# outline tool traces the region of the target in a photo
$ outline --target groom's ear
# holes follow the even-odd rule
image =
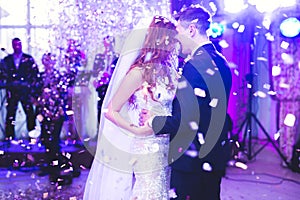
[[[194,25],[196,24],[190,24],[188,28],[189,29],[189,33],[191,37],[194,37],[197,32],[198,31],[196,26]]]

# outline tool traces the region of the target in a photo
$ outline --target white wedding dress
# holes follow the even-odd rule
[[[86,183],[84,195],[84,200],[129,200],[133,199],[144,200],[165,200],[169,199],[168,195],[170,176],[169,178],[170,171],[168,165],[168,155],[169,139],[168,135],[163,135],[140,138],[136,137],[130,132],[119,127],[114,124],[101,115],[101,117],[96,154]],[[156,86],[152,91],[152,96],[148,93],[146,89],[142,88],[134,93],[134,101],[123,106],[119,113],[132,124],[138,126],[139,113],[144,109],[150,110],[156,115],[164,116],[171,115],[172,106],[172,101],[175,95],[175,88],[171,89],[167,88],[167,80],[162,78],[157,81]],[[137,52],[130,52],[125,55],[121,55],[108,89],[102,108],[102,113],[105,112],[105,108],[115,92],[137,54]],[[177,59],[177,55],[174,55],[174,69],[171,70],[170,76],[176,87],[177,75],[176,68],[178,64]],[[131,38],[136,41],[136,37]]]

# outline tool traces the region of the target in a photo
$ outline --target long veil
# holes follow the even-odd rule
[[[127,135],[125,130],[120,128],[104,117],[104,114],[109,102],[111,100],[126,74],[138,55],[139,51],[143,44],[146,34],[147,28],[139,28],[131,31],[126,38],[118,61],[109,84],[102,106],[100,120],[97,144],[96,151],[92,166],[88,177],[86,187],[85,185],[84,199],[102,199],[105,197],[109,196],[113,199],[119,199],[125,197],[129,197],[131,192],[132,176],[132,163],[131,165],[132,154],[130,154],[130,149],[132,138]],[[121,114],[126,116],[126,106],[125,104],[121,110]],[[116,187],[111,187],[113,185]]]
[[[132,159],[132,155],[130,152],[131,142],[133,138],[129,136],[132,134],[126,130],[122,129],[114,124],[112,122],[105,118],[104,114],[109,103],[116,91],[119,87],[122,81],[126,74],[138,55],[139,51],[143,45],[146,34],[148,28],[143,24],[144,28],[136,28],[130,31],[125,40],[123,46],[120,56],[110,82],[102,105],[98,135],[97,146],[95,155],[94,160],[98,161],[106,166],[115,170],[120,171],[127,173],[132,173],[132,166],[130,163],[130,159]],[[126,103],[121,110],[120,113],[126,118],[130,121],[130,116],[128,116],[128,111]]]

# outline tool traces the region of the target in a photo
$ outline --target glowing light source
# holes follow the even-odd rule
[[[220,37],[224,32],[225,28],[225,25],[221,23],[213,22],[212,24],[211,22],[209,35],[214,38]]]
[[[300,22],[297,18],[293,17],[290,17],[290,18],[283,20],[280,25],[280,30],[282,35],[289,38],[298,36],[300,32]]]
[[[234,13],[238,13],[244,9],[249,5],[245,4],[244,0],[224,0],[224,11],[226,11],[226,12],[234,14]]]
[[[278,8],[279,8],[281,3],[280,0],[256,0],[254,4],[256,5],[256,8],[258,12],[263,13],[265,12],[270,13],[272,12]]]
[[[255,5],[257,10],[257,11],[262,13],[266,12],[270,13],[279,8],[281,8],[292,7],[296,5],[296,1],[298,0],[248,0],[248,4]]]

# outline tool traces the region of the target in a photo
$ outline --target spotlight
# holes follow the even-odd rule
[[[282,35],[289,38],[295,37],[299,35],[300,31],[300,21],[295,17],[291,17],[282,21],[280,25],[280,30]]]
[[[247,8],[247,5],[244,0],[224,0],[224,11],[229,12],[227,13],[235,14],[240,12],[246,8]]]
[[[225,29],[225,25],[221,23],[220,23],[215,22],[211,23],[210,27],[210,31],[209,35],[213,38],[215,38],[220,37],[223,33]]]

